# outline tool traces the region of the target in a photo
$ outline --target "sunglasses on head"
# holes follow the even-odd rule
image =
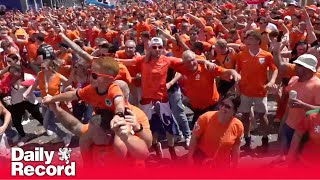
[[[231,106],[223,102],[220,103],[221,107],[223,107],[229,110],[233,109],[232,108]]]
[[[163,49],[163,46],[152,46],[152,47],[154,50],[159,49]]]
[[[102,74],[91,72],[91,75],[94,80],[95,80],[99,77],[104,77],[114,79],[114,77],[110,75],[104,74]]]

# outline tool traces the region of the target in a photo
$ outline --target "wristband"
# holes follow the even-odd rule
[[[136,131],[133,132],[138,133],[142,131],[143,129],[143,127],[141,123],[140,124],[140,129]]]

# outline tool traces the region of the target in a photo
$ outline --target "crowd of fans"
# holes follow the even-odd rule
[[[2,100],[1,109],[2,119],[0,129],[1,139],[8,139],[11,145],[22,147],[32,139],[25,133],[23,120],[30,115],[43,126],[43,133],[49,136],[58,135],[51,143],[63,142],[68,147],[73,136],[78,136],[82,159],[86,166],[108,166],[110,162],[144,165],[144,160],[148,158],[150,151],[154,151],[158,160],[163,158],[162,138],[166,138],[171,160],[178,160],[175,145],[177,137],[184,139],[185,147],[189,151],[186,160],[189,165],[208,165],[212,167],[237,167],[242,136],[245,144],[240,149],[250,153],[252,146],[251,132],[255,121],[259,121],[263,152],[267,153],[269,146],[270,122],[280,122],[278,139],[281,143],[280,158],[275,162],[303,166],[313,166],[319,163],[320,117],[320,77],[318,72],[320,53],[319,37],[320,33],[320,8],[315,5],[300,7],[295,1],[287,2],[276,0],[252,6],[243,1],[223,2],[161,0],[157,2],[128,2],[123,6],[107,9],[96,6],[84,6],[80,8],[69,8],[61,7],[53,9],[45,7],[38,11],[30,10],[24,13],[17,11],[8,11],[0,17],[0,68],[1,80],[0,87]],[[274,120],[268,119],[268,100],[271,96],[276,98],[277,110]],[[193,111],[193,119],[189,121],[186,115],[185,105]],[[61,129],[56,123],[60,123],[73,134]]]

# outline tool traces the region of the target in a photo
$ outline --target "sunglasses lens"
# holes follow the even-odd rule
[[[151,47],[155,50],[158,49],[162,49],[164,47],[162,46],[153,46]]]

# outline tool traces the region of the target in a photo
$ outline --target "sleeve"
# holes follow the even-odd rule
[[[81,100],[84,100],[86,102],[88,101],[88,97],[89,97],[91,93],[90,92],[90,88],[93,88],[89,85],[85,87],[77,90],[76,93],[77,97]]]
[[[223,74],[225,70],[226,69],[222,67],[217,65],[215,69],[213,71],[213,75],[214,77],[219,76]]]
[[[118,80],[122,80],[129,84],[131,83],[132,79],[132,78],[127,68],[127,67],[122,64],[119,64],[119,72],[115,79]]]
[[[204,134],[207,124],[209,117],[208,118],[209,114],[208,113],[204,113],[206,114],[201,115],[196,122],[192,131],[192,134],[198,137]]]
[[[123,96],[123,94],[119,86],[114,84],[111,86],[110,87],[108,91],[108,96],[110,100],[111,98],[113,102],[114,100],[114,99],[120,96]]]
[[[243,135],[244,133],[244,127],[241,121],[239,120],[238,119],[237,128],[237,134],[240,139]]]
[[[181,58],[171,57],[166,57],[169,58],[170,64],[170,68],[174,69],[173,70],[182,74],[187,74],[187,72],[183,65],[182,60]]]

